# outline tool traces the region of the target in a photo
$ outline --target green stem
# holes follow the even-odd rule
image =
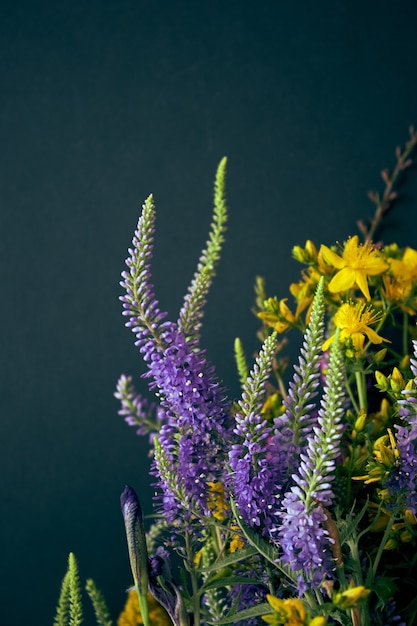
[[[381,560],[383,551],[386,543],[388,539],[395,521],[397,510],[391,514],[389,521],[387,525],[376,556],[373,564],[372,571],[373,578],[372,581],[375,579],[380,560]]]
[[[143,623],[144,626],[151,626],[149,619],[148,605],[147,600],[147,592],[143,593],[139,585],[138,581],[135,580],[135,587],[137,592],[139,603],[140,611]]]
[[[194,565],[194,556],[192,548],[189,534],[187,533],[185,537],[186,541],[186,549],[192,588],[192,599],[194,622],[194,626],[200,626],[200,596],[199,592],[197,576]]]
[[[355,376],[358,394],[359,401],[359,405],[360,409],[367,411],[367,405],[366,382],[366,378],[362,370],[358,370],[355,372]]]

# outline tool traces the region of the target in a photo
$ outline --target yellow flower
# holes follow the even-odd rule
[[[225,493],[224,486],[219,482],[207,482],[209,489],[209,493],[208,506],[212,513],[213,517],[222,522],[226,517],[226,512],[228,508],[227,504],[225,500]]]
[[[389,259],[389,263],[391,271],[395,277],[407,282],[417,282],[417,251],[409,247],[406,247],[402,259]]]
[[[307,240],[304,249],[300,246],[294,246],[292,250],[293,256],[299,262],[307,264],[312,263],[316,263],[318,254],[317,250],[314,244],[311,240]]]
[[[353,350],[351,350],[349,356],[354,356],[355,352],[361,352],[365,341],[365,335],[373,344],[379,344],[384,341],[388,341],[376,333],[369,325],[374,323],[380,320],[381,314],[373,310],[373,308],[362,303],[355,303],[349,302],[341,305],[334,317],[334,323],[336,327],[340,329],[340,333],[339,338],[342,343],[351,343]],[[334,338],[333,334],[323,345],[323,350],[327,350]]]
[[[279,302],[276,298],[270,298],[265,302],[266,310],[258,313],[258,317],[260,318],[270,326],[274,327],[274,330],[280,333],[297,323],[297,318],[291,311],[286,303],[288,298],[281,299]]]
[[[274,612],[275,613],[263,616],[262,619],[273,626],[326,626],[327,622],[326,618],[322,616],[317,616],[312,618],[307,614],[302,601],[297,598],[292,598],[283,600],[271,595],[267,594],[267,600]]]
[[[384,259],[380,252],[371,244],[366,243],[360,246],[358,236],[353,236],[345,244],[341,257],[326,246],[322,245],[320,249],[319,256],[329,265],[335,267],[338,271],[329,283],[329,292],[334,293],[345,292],[356,285],[362,292],[368,301],[370,299],[370,295],[367,277],[378,275],[386,271],[390,267]]]
[[[400,308],[411,315],[416,315],[417,301],[412,295],[413,286],[417,283],[417,252],[409,247],[405,249],[402,259],[392,258],[388,258],[390,269],[390,275],[383,276],[385,298],[390,301],[397,303]]]
[[[304,626],[306,619],[306,612],[303,604],[300,599],[289,599],[283,600],[269,594],[267,594],[267,600],[274,612],[274,614],[263,616],[262,619],[273,626]]]
[[[352,587],[340,593],[336,593],[332,599],[335,604],[342,609],[346,609],[355,607],[359,601],[364,600],[371,592],[371,590],[366,588],[363,586],[355,586],[357,587]]]
[[[135,590],[128,591],[129,592],[125,606],[117,621],[117,626],[137,626],[143,624],[142,618],[140,612],[137,594]],[[150,623],[154,626],[172,626],[172,621],[167,613],[156,601],[152,595],[148,592],[148,603]]]

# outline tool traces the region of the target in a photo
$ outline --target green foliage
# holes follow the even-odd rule
[[[57,608],[53,626],[80,626],[84,620],[83,615],[82,590],[77,563],[74,553],[70,553],[68,559],[68,565],[66,573],[63,579]],[[102,593],[98,590],[93,580],[89,579],[86,584],[86,589],[92,603],[95,613],[98,626],[113,626],[114,623],[111,618]]]
[[[69,575],[67,571],[62,581],[60,594],[57,608],[56,615],[54,621],[53,626],[67,626],[68,622],[69,608]]]
[[[247,363],[242,343],[240,338],[235,338],[234,345],[235,359],[237,367],[240,382],[242,389],[245,384],[248,377],[249,372]]]
[[[190,340],[194,341],[198,340],[206,297],[214,277],[216,267],[220,258],[221,248],[224,241],[224,233],[226,228],[227,212],[225,193],[226,165],[228,160],[224,157],[220,162],[217,169],[214,186],[214,203],[213,216],[208,239],[199,260],[196,272],[186,294],[178,322],[178,326]]]
[[[101,591],[97,587],[92,579],[88,579],[86,582],[86,590],[89,596],[93,606],[95,613],[97,624],[100,626],[113,626],[113,620],[111,619],[109,611],[103,595]]]

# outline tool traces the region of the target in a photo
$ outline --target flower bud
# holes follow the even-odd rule
[[[405,386],[405,382],[403,377],[401,373],[397,367],[394,367],[391,376],[390,380],[391,388],[395,391],[401,391]]]
[[[355,607],[358,602],[365,599],[371,592],[371,590],[366,588],[363,586],[357,586],[348,589],[343,592],[335,594],[335,595],[332,599],[337,606],[342,609],[346,609]]]
[[[356,419],[354,424],[354,428],[357,432],[361,432],[364,429],[367,418],[367,415],[365,411],[361,411]]]
[[[387,351],[387,350],[385,347],[374,354],[374,360],[376,363],[380,363],[384,361]]]
[[[411,510],[407,509],[406,508],[404,516],[407,523],[411,525],[416,525],[417,523],[417,518],[416,516]]]
[[[375,372],[375,376],[378,387],[385,392],[388,388],[388,380],[386,376],[381,372],[377,370]]]

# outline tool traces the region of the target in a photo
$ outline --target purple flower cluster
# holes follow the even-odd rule
[[[344,410],[343,357],[337,336],[332,346],[329,364],[329,371],[318,415],[317,424],[307,439],[305,453],[300,454],[300,461],[296,473],[291,477],[295,483],[285,495],[282,505],[281,515],[282,521],[278,534],[278,539],[283,551],[282,561],[289,565],[293,571],[300,571],[298,578],[298,588],[300,595],[308,588],[316,586],[325,578],[331,575],[333,568],[329,547],[332,540],[323,524],[327,520],[323,507],[332,504],[334,498],[332,483],[335,477],[335,461],[339,454],[343,427],[341,422]]]
[[[124,310],[123,314],[129,318],[126,324],[134,332],[138,346],[149,371],[143,376],[151,379],[150,389],[154,390],[159,400],[161,424],[154,423],[159,430],[158,443],[160,453],[152,468],[163,494],[163,505],[166,516],[170,522],[179,515],[188,515],[188,504],[195,506],[203,512],[208,513],[209,488],[206,482],[219,480],[224,472],[226,456],[224,443],[228,440],[229,404],[215,378],[214,369],[207,364],[204,353],[198,349],[198,334],[186,335],[181,328],[193,326],[192,321],[199,323],[203,296],[207,287],[205,280],[197,284],[195,280],[180,318],[181,325],[162,321],[167,315],[160,311],[151,282],[150,264],[152,255],[155,212],[151,196],[144,204],[126,263],[128,270],[123,272],[121,285],[126,293],[121,298]],[[122,402],[121,412],[130,423],[138,424],[142,432],[150,428],[142,399],[134,394],[127,378],[122,378],[117,393]],[[194,291],[196,301],[194,307],[189,301]]]
[[[279,474],[282,478],[284,491],[287,491],[292,483],[291,477],[297,470],[301,451],[305,448],[307,438],[311,433],[317,417],[316,405],[314,399],[317,395],[317,388],[319,384],[321,363],[323,358],[321,347],[323,343],[324,331],[324,313],[323,284],[319,283],[312,310],[310,323],[306,331],[300,353],[298,364],[294,366],[294,374],[289,386],[288,396],[284,401],[285,413],[274,420],[273,444],[272,452],[275,456],[274,463],[279,470]]]
[[[329,541],[328,532],[324,529],[323,524],[326,520],[326,514],[321,506],[315,506],[307,512],[303,497],[294,486],[292,490],[287,493],[282,503],[282,524],[279,537],[283,550],[282,562],[287,565],[295,572],[300,572],[297,579],[298,591],[300,596],[309,588],[319,587],[323,580],[328,577],[333,568],[329,550]]]
[[[399,459],[385,486],[388,488],[391,494],[395,499],[399,498],[403,506],[417,515],[417,389],[417,341],[413,340],[414,357],[411,361],[411,369],[414,376],[414,387],[410,389],[404,389],[402,394],[405,398],[398,400],[398,414],[401,419],[401,424],[395,426],[397,446],[399,453]]]
[[[251,526],[257,526],[266,529],[271,528],[274,522],[273,516],[276,506],[276,493],[279,488],[280,482],[275,469],[271,461],[270,442],[272,431],[262,415],[262,409],[267,381],[269,377],[275,348],[276,335],[274,334],[266,339],[258,357],[255,365],[243,389],[242,398],[239,402],[239,410],[236,415],[234,432],[237,437],[237,442],[231,448],[229,454],[232,488],[235,500],[245,522]]]
[[[222,480],[225,471],[226,443],[229,439],[230,423],[229,404],[222,389],[215,378],[213,367],[208,366],[203,352],[193,351],[176,325],[166,323],[161,331],[161,339],[165,347],[161,353],[154,353],[150,344],[150,354],[146,355],[146,344],[144,348],[149,370],[145,376],[151,378],[150,389],[155,390],[167,421],[160,429],[159,441],[171,466],[171,470],[184,489],[187,495],[198,508],[208,514],[209,487],[206,482]],[[162,477],[162,490],[167,495],[165,512],[170,520],[175,516],[178,504],[170,496],[172,490],[167,481]]]

